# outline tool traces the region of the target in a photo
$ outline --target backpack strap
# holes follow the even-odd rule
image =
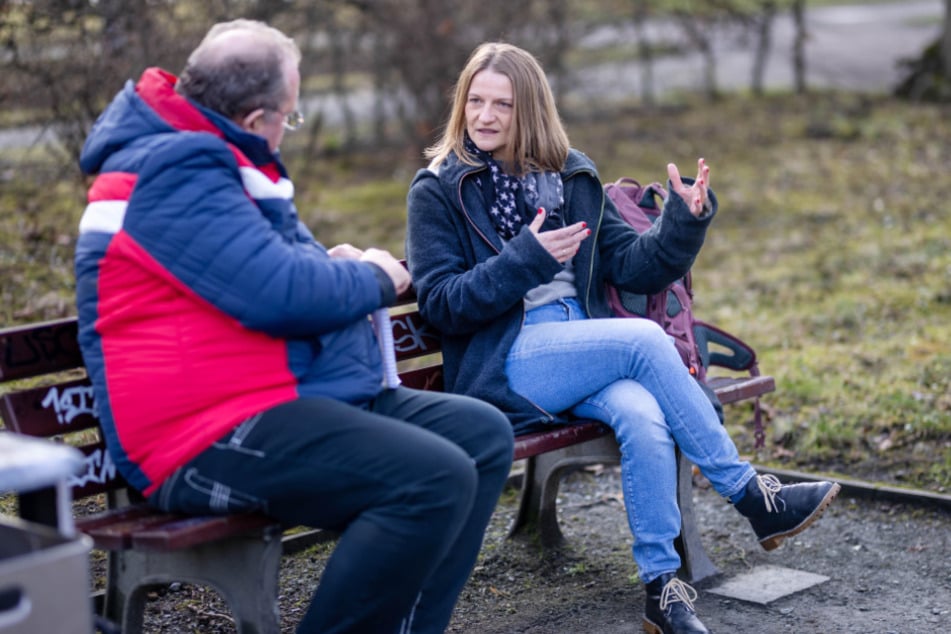
[[[694,334],[702,357],[703,365],[707,367],[714,365],[738,371],[748,371],[751,376],[759,376],[759,372],[756,354],[753,348],[737,337],[719,328],[701,320],[694,320]],[[760,400],[757,396],[754,400],[754,428],[755,448],[759,449],[765,446],[765,433]],[[710,342],[715,344],[720,348],[716,351],[711,351],[709,347]]]

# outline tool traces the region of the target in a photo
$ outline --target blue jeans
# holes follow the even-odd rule
[[[274,408],[246,421],[174,473],[149,500],[161,509],[197,514],[260,510],[289,526],[302,525],[336,530],[341,533],[309,607],[298,628],[298,633],[443,633],[449,622],[454,605],[475,563],[488,524],[511,468],[514,441],[509,420],[491,405],[464,396],[400,388],[382,391],[366,409],[327,398],[300,399]]]
[[[657,324],[647,319],[588,319],[579,303],[571,297],[530,310],[506,360],[506,370],[511,388],[551,413],[567,412],[606,423],[613,428],[620,447],[622,486],[630,528],[634,537],[632,552],[643,582],[650,582],[661,574],[676,571],[682,565],[673,544],[680,531],[681,519],[676,497],[677,485],[675,445],[700,469],[720,495],[728,499],[741,492],[755,473],[751,466],[740,459],[734,444],[721,424],[710,401],[683,364],[671,340]]]

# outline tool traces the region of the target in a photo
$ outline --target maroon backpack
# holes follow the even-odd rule
[[[608,285],[606,289],[610,306],[616,316],[648,318],[659,324],[672,339],[684,363],[710,398],[722,422],[724,413],[719,400],[707,384],[707,368],[713,365],[758,375],[757,359],[753,348],[732,334],[695,318],[692,309],[691,272],[685,275],[658,293],[647,295],[630,293]],[[660,217],[667,192],[660,184],[655,182],[643,187],[636,179],[625,177],[604,186],[606,194],[615,204],[622,218],[640,233],[646,231]],[[754,419],[757,449],[764,445],[764,434],[759,398],[754,403]]]
[[[691,275],[689,270],[686,275],[658,293],[647,295],[630,293],[608,285],[607,290],[609,304],[616,316],[648,318],[656,322],[671,336],[682,359],[692,375],[703,383],[707,371],[694,332],[695,322],[692,311]],[[634,178],[624,177],[604,186],[606,194],[615,204],[622,218],[639,233],[646,232],[660,215],[667,192],[657,181],[644,187]]]

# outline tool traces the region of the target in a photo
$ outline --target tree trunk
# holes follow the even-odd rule
[[[751,88],[753,94],[760,95],[764,92],[764,83],[765,71],[772,43],[772,28],[777,6],[774,1],[768,0],[762,3],[762,13],[760,17],[757,42],[752,73]]]
[[[645,25],[649,16],[649,9],[646,2],[641,1],[634,4],[634,25],[637,41],[638,54],[641,70],[641,99],[645,105],[650,106],[655,103],[655,94],[653,60],[653,50]]]
[[[943,76],[946,81],[951,82],[951,0],[945,0],[945,12],[944,25],[941,43],[941,58],[943,69]]]
[[[792,5],[792,14],[795,27],[795,32],[792,56],[795,92],[798,94],[804,94],[807,89],[806,82],[805,41],[807,37],[805,18],[805,0],[795,0]]]
[[[716,75],[716,55],[712,43],[711,38],[708,34],[714,23],[713,19],[705,20],[683,12],[679,12],[676,16],[688,38],[693,44],[701,56],[703,69],[703,83],[704,93],[709,101],[714,101],[718,99],[719,93]]]
[[[372,69],[374,93],[373,110],[373,125],[375,142],[383,144],[386,142],[386,127],[387,115],[386,106],[390,87],[389,74],[391,67],[387,63],[388,50],[383,42],[384,34],[378,33],[372,36],[372,53],[373,64]]]
[[[566,0],[548,0],[545,12],[549,20],[555,40],[546,58],[546,72],[555,89],[554,94],[556,105],[560,110],[563,106],[565,87],[569,81],[569,70],[566,63],[566,54],[569,50],[571,41],[569,11]]]
[[[349,98],[349,91],[346,84],[348,51],[349,45],[348,34],[342,24],[331,24],[328,32],[332,73],[332,91],[338,100],[343,118],[343,140],[342,145],[345,153],[349,153],[356,146],[357,140],[356,120]]]

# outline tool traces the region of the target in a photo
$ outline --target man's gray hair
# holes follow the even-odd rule
[[[301,58],[300,50],[293,40],[278,30],[262,22],[239,19],[214,25],[189,57],[176,86],[178,92],[202,105],[231,119],[238,119],[259,108],[279,111],[282,102],[288,98],[286,68],[289,63],[298,64]]]

